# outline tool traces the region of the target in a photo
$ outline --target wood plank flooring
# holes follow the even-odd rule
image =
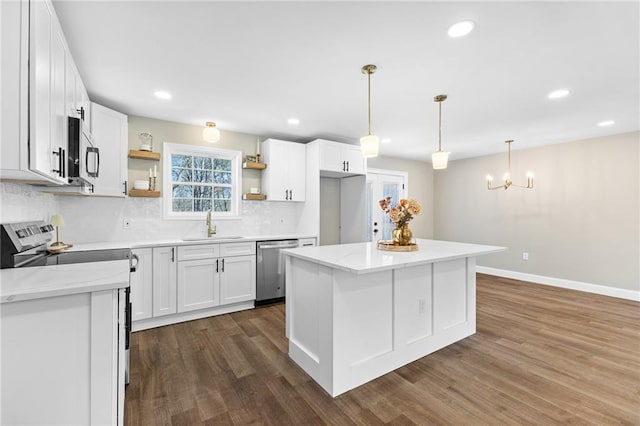
[[[615,424],[640,425],[640,303],[478,274],[477,285],[477,333],[472,336],[333,399],[329,396],[287,356],[287,341],[284,335],[284,304],[276,305],[133,333],[131,348],[131,382],[126,391],[125,425],[229,425],[252,424],[283,425],[330,424],[334,425],[517,424],[551,425],[556,424],[606,425]]]

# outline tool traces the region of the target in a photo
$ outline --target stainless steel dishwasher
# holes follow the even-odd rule
[[[257,242],[257,249],[256,304],[258,305],[283,300],[285,296],[285,261],[284,256],[281,252],[282,249],[293,248],[298,247],[298,240],[281,240]]]

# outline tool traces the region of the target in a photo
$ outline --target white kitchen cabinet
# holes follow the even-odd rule
[[[2,373],[0,377],[2,392],[2,408],[0,424],[7,425],[27,424],[36,425],[123,425],[124,381],[124,288],[84,293],[58,295],[52,297],[3,303],[0,308]]]
[[[256,292],[256,267],[255,242],[246,242],[219,244],[208,244],[178,247],[178,281],[177,312],[185,312],[240,302],[254,300]]]
[[[220,259],[202,259],[196,260],[182,261],[178,263],[178,312],[184,312],[213,307],[219,305],[220,301],[219,289],[220,287],[220,278],[219,274],[220,264]]]
[[[131,291],[130,295],[132,307],[132,322],[153,317],[153,250],[149,248],[132,249],[132,254],[137,257],[137,262],[134,273],[133,271],[130,276],[130,287]]]
[[[319,152],[320,170],[342,174],[354,175],[361,174],[366,174],[366,159],[362,154],[359,146],[351,145],[325,140],[316,140],[311,143],[319,143]]]
[[[177,313],[176,295],[177,291],[177,278],[176,247],[168,246],[170,247],[153,247],[153,317],[157,317]]]
[[[267,194],[267,199],[271,201],[305,201],[306,187],[305,183],[306,175],[306,149],[305,145],[297,143],[273,139],[266,139],[262,144],[262,154],[265,162],[269,166],[263,171],[262,178],[262,186],[263,192]]]
[[[88,107],[88,95],[74,65],[63,33],[53,7],[50,1],[24,1],[0,2],[0,32],[2,72],[0,96],[2,118],[0,164],[0,178],[39,183],[67,184],[67,118],[77,105]],[[80,95],[76,101],[76,92]]]
[[[255,300],[256,296],[256,255],[250,255],[244,256],[228,257],[221,259],[219,287],[220,287],[220,305],[228,304],[251,300]]]
[[[95,145],[99,148],[100,158],[99,174],[94,183],[94,194],[104,196],[115,196],[124,197],[127,193],[127,181],[128,165],[127,161],[128,143],[128,120],[126,115],[97,104],[91,102],[90,107],[91,130]]]

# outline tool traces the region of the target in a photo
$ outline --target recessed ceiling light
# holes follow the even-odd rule
[[[457,38],[462,37],[470,33],[474,29],[475,25],[473,21],[467,20],[466,21],[462,21],[455,24],[449,27],[448,31],[448,35],[453,38]]]
[[[598,126],[603,127],[610,126],[616,123],[612,120],[607,120],[598,123]]]
[[[565,97],[570,93],[570,91],[566,89],[558,89],[560,90],[556,90],[548,94],[548,98],[551,99],[557,99]]]
[[[167,100],[172,98],[172,96],[169,92],[163,91],[155,91],[154,94],[157,98]]]
[[[392,139],[388,138],[384,138],[380,140],[382,141],[381,142],[386,144],[387,143],[391,143],[392,141]]]
[[[300,120],[296,118],[289,118],[288,121],[289,124],[292,125],[298,125],[300,124]]]

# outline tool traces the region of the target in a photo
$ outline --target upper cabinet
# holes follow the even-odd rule
[[[94,183],[94,194],[105,196],[127,196],[127,161],[128,139],[128,120],[126,115],[92,102],[90,106],[92,135],[100,153],[100,160],[105,166],[99,168],[99,173]]]
[[[349,175],[359,175],[366,174],[366,158],[362,156],[361,151],[359,146],[318,139],[312,142],[319,145],[319,159],[320,169],[323,174],[335,177],[343,177]]]
[[[0,33],[2,71],[1,86],[2,141],[0,160],[0,179],[6,179],[45,183],[67,184],[67,164],[68,116],[84,116],[86,124],[90,123],[89,99],[72,59],[63,33],[52,5],[50,1],[24,1],[0,2]]]
[[[267,199],[273,201],[293,201],[300,202],[305,201],[306,157],[306,148],[304,144],[297,143],[273,139],[266,139],[262,144],[262,153],[264,160],[269,166],[264,171],[262,175],[262,190],[267,195]]]

